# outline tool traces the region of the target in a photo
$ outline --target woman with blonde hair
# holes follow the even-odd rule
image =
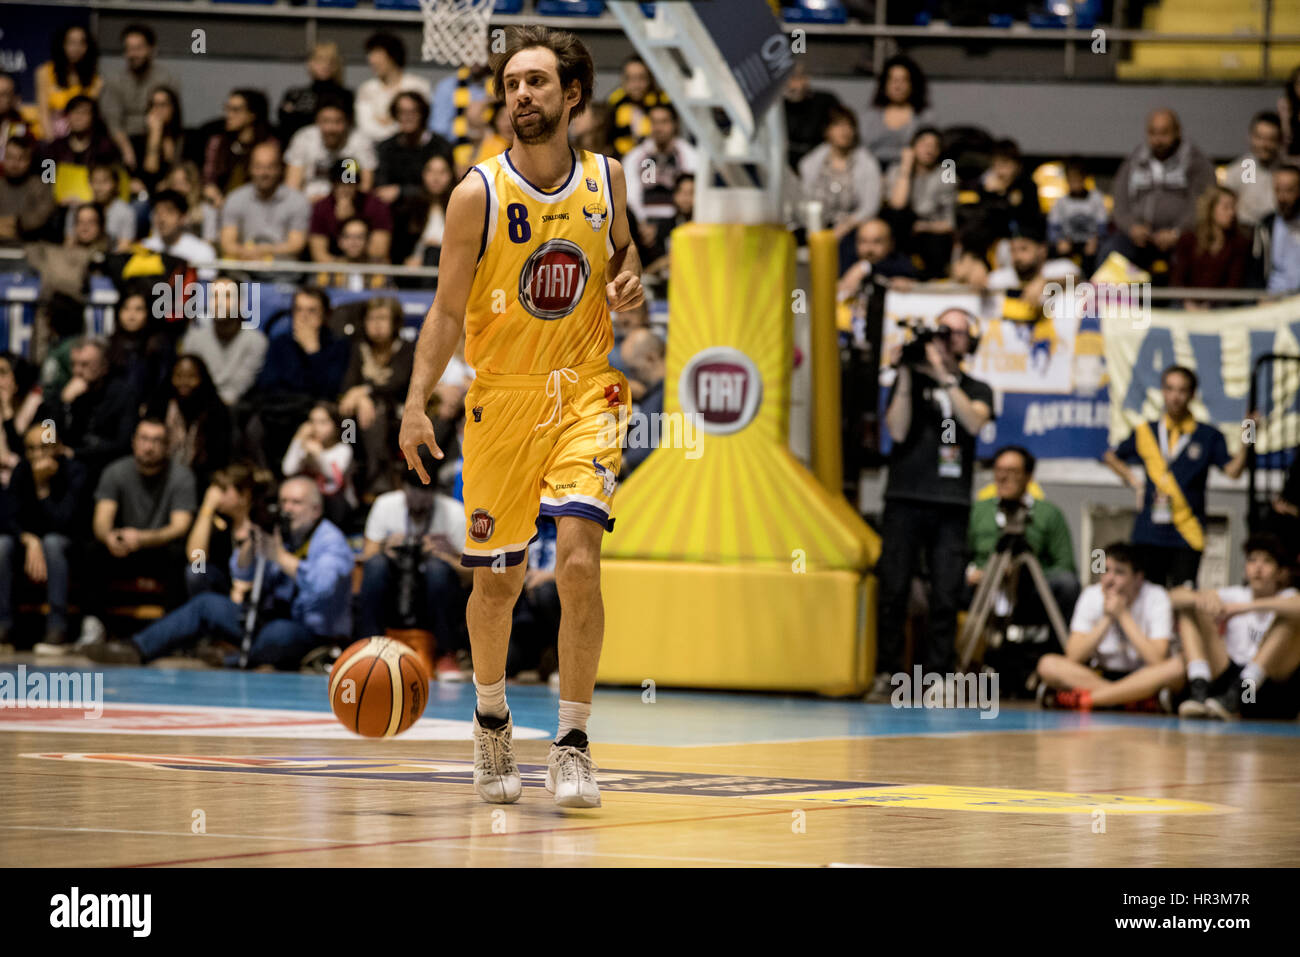
[[[215,206],[204,197],[203,180],[197,164],[188,159],[174,165],[162,181],[162,188],[174,190],[184,196],[188,203],[188,210],[184,217],[186,230],[215,245],[219,237],[219,214]]]
[[[337,44],[333,42],[321,42],[314,46],[307,60],[307,70],[311,80],[310,85],[290,88],[281,99],[278,110],[279,137],[286,145],[297,131],[312,123],[317,106],[320,102],[328,100],[344,103],[350,112],[354,97],[353,92],[344,87],[343,59]]]
[[[1195,226],[1182,234],[1175,248],[1170,273],[1170,284],[1176,287],[1194,287],[1224,289],[1244,288],[1251,255],[1251,238],[1237,225],[1237,197],[1232,191],[1214,184],[1198,198]],[[1187,299],[1185,306],[1192,309],[1207,308],[1207,303]]]

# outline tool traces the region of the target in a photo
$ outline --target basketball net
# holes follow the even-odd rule
[[[495,0],[419,0],[424,22],[423,30],[422,59],[457,66],[479,66],[488,64],[487,27]]]

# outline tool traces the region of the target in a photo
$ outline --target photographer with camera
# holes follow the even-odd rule
[[[323,501],[314,481],[300,477],[286,480],[279,490],[279,519],[271,532],[253,525],[234,539],[236,550],[229,561],[233,582],[230,597],[210,592],[199,594],[175,611],[135,635],[130,642],[98,642],[83,649],[89,658],[104,662],[140,664],[192,645],[200,637],[209,636],[237,644],[242,641],[245,624],[243,603],[250,591],[259,559],[265,562],[254,637],[249,656],[249,665],[270,664],[280,668],[295,668],[310,650],[350,635],[352,552],[343,533],[323,516]]]
[[[957,613],[962,595],[976,435],[993,417],[993,394],[990,386],[963,373],[960,362],[978,346],[976,317],[961,309],[948,309],[937,318],[935,329],[916,330],[913,341],[894,353],[898,373],[888,400],[885,420],[892,438],[882,526],[882,552],[876,567],[879,578],[878,672],[867,700],[887,700],[892,692],[890,676],[903,669],[904,623],[910,586],[919,552],[925,550],[931,581],[928,633],[917,645],[914,656],[931,672],[948,673],[953,656]]]
[[[1073,555],[1073,546],[1067,521],[1060,509],[1052,503],[1028,494],[1036,460],[1029,450],[1010,444],[998,450],[993,458],[994,496],[977,501],[971,509],[968,538],[971,560],[966,572],[968,591],[972,594],[979,584],[994,552],[1005,547],[1023,547],[1033,554],[1042,569],[1052,595],[1063,617],[1068,621],[1081,590]],[[1017,594],[1023,603],[1033,604],[1037,594],[1023,567]],[[1033,607],[1017,608],[1017,621],[1035,611]],[[1005,541],[1014,535],[1025,543]]]
[[[423,484],[414,470],[405,470],[403,488],[377,496],[365,523],[363,553],[364,571],[358,610],[358,638],[385,634],[385,628],[428,628],[433,634],[437,650],[435,673],[439,680],[464,680],[472,670],[465,627],[465,612],[473,571],[460,565],[466,532],[464,508],[459,501]],[[420,450],[427,472],[436,473],[437,462],[427,450]]]

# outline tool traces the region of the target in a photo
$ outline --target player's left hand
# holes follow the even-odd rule
[[[640,277],[630,271],[623,271],[616,277],[614,281],[607,284],[607,300],[611,311],[623,311],[641,305],[644,297]]]

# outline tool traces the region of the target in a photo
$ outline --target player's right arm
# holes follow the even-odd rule
[[[414,468],[425,485],[431,481],[419,457],[419,446],[426,445],[435,457],[440,459],[444,456],[436,443],[433,426],[426,411],[429,399],[459,341],[464,325],[465,311],[479,256],[487,205],[486,185],[480,173],[471,172],[453,189],[444,218],[446,223],[438,264],[438,283],[435,299],[423,323],[416,345],[412,374],[400,429],[399,444],[409,468]]]

